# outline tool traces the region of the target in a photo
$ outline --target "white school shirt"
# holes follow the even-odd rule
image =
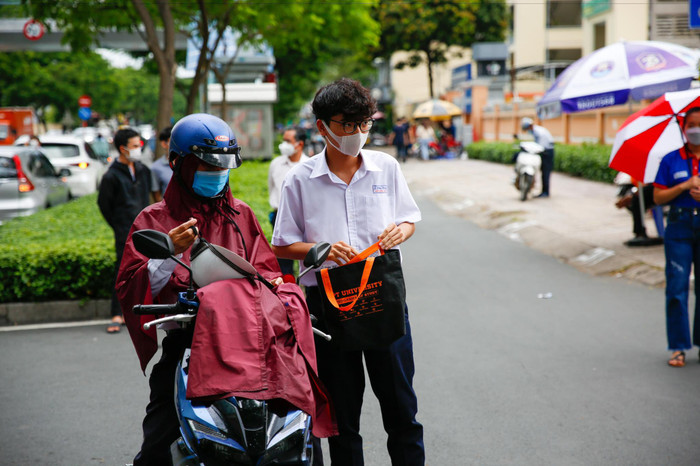
[[[332,244],[343,241],[361,251],[377,242],[377,238],[390,223],[399,224],[405,222],[415,223],[421,220],[421,213],[412,196],[397,160],[385,153],[369,150],[361,150],[362,163],[348,185],[329,170],[325,150],[289,171],[282,187],[282,194],[271,244],[278,246],[286,246],[299,242],[315,243],[323,240]],[[310,273],[302,277],[301,284],[308,286],[316,285],[315,276]],[[335,262],[327,261],[323,267],[336,267]],[[300,263],[301,271],[306,268]]]
[[[279,202],[282,184],[287,173],[296,165],[310,159],[306,154],[302,153],[300,159],[296,162],[292,162],[288,156],[282,155],[273,159],[270,164],[268,170],[268,179],[269,203],[273,210],[277,210],[279,206]]]

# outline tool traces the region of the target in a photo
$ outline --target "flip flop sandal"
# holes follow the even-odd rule
[[[109,334],[113,334],[120,333],[121,329],[122,323],[116,322],[110,322],[106,328],[106,332]]]
[[[680,351],[669,359],[668,364],[669,366],[676,367],[684,367],[685,365],[685,352],[681,351]]]

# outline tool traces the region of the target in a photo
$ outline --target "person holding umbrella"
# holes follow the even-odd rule
[[[672,353],[668,363],[671,367],[683,367],[685,363],[685,351],[691,349],[693,345],[700,346],[700,292],[700,212],[700,177],[698,171],[700,156],[700,107],[695,106],[687,110],[682,126],[686,141],[684,146],[665,155],[660,163],[654,183],[654,201],[659,205],[667,203],[670,207],[664,239],[666,262],[666,316],[668,347]],[[695,271],[695,292],[696,296],[694,325],[691,341],[688,306],[689,282],[690,271],[693,264]]]

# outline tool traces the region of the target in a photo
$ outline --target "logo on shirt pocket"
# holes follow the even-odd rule
[[[686,178],[688,177],[688,175],[687,171],[678,171],[680,172],[676,172],[673,174],[673,178],[677,180],[677,179]]]
[[[372,189],[374,194],[377,194],[388,193],[388,186],[386,185],[372,185]]]

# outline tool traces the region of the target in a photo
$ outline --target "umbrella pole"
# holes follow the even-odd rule
[[[644,230],[646,230],[644,223],[645,219],[644,220],[645,215],[646,207],[645,209],[643,190],[643,183],[639,180],[637,184],[638,190],[639,203],[640,215],[641,225]]]

